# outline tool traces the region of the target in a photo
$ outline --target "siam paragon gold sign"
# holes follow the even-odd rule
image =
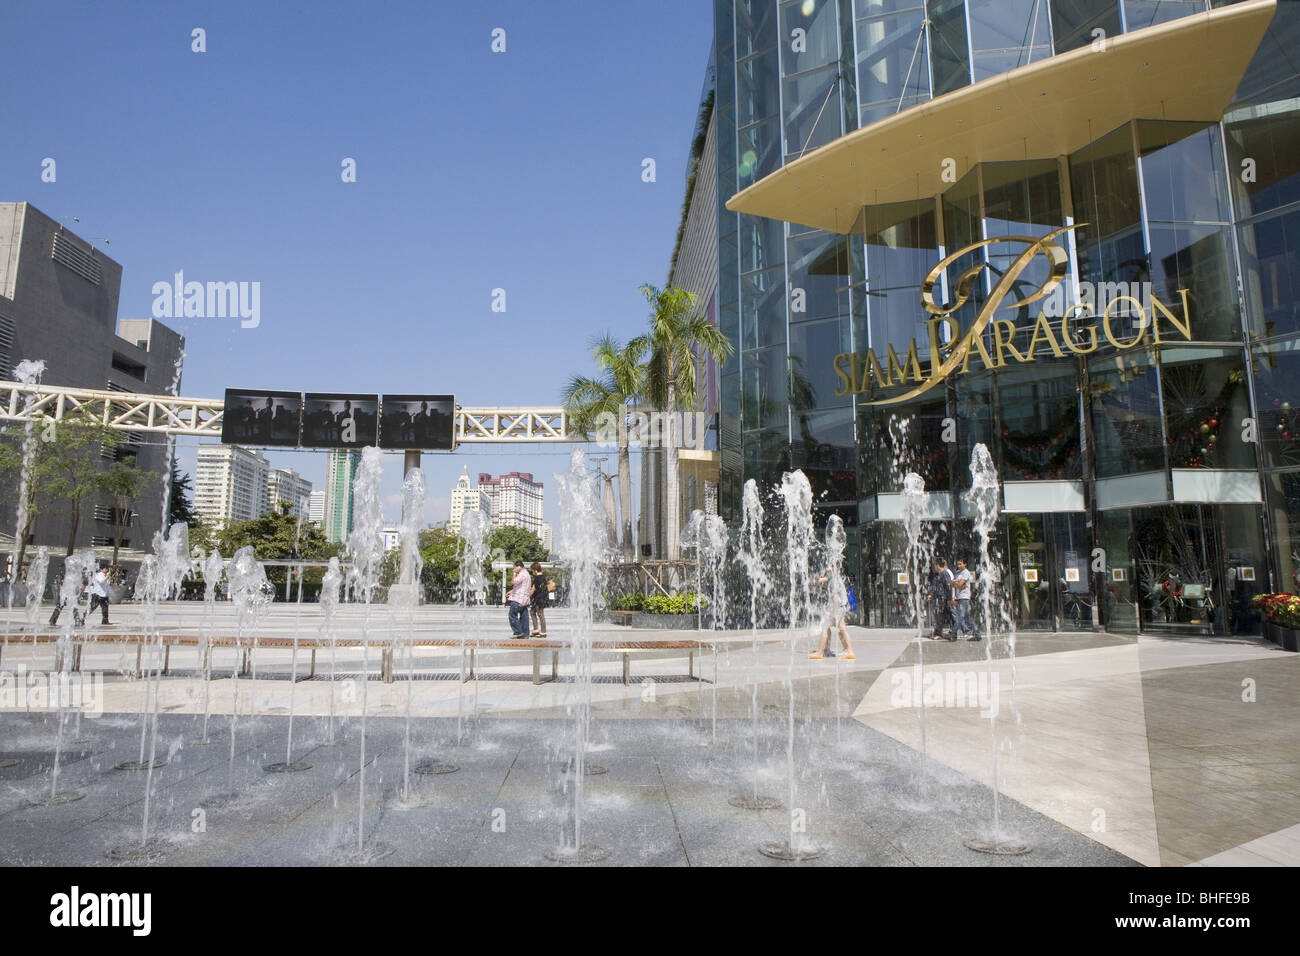
[[[973,353],[987,369],[1005,368],[1011,360],[1020,363],[1034,363],[1040,348],[1047,348],[1055,358],[1092,353],[1100,346],[1098,330],[1115,349],[1128,350],[1148,342],[1163,344],[1160,320],[1166,321],[1188,341],[1192,340],[1186,289],[1180,290],[1183,316],[1180,320],[1167,305],[1150,296],[1150,315],[1138,295],[1116,295],[1102,306],[1081,302],[1065,308],[1056,324],[1041,310],[1024,353],[1014,345],[1018,329],[1014,320],[992,318],[1000,308],[1018,309],[1047,297],[1059,286],[1067,271],[1068,254],[1055,238],[1085,223],[1055,229],[1044,237],[1008,236],[982,240],[947,256],[926,275],[920,290],[921,305],[933,318],[926,321],[930,358],[928,375],[923,373],[914,337],[901,360],[892,345],[888,345],[884,364],[871,348],[863,355],[843,352],[834,358],[834,371],[841,384],[834,393],[837,397],[910,384],[914,386],[898,396],[863,403],[869,405],[889,405],[907,401],[925,393],[955,373],[966,374]],[[1025,243],[1025,247],[1000,276],[971,326],[963,334],[953,314],[968,301],[974,284],[988,264],[983,261],[967,270],[958,278],[954,303],[939,306],[934,299],[934,286],[947,268],[970,252],[998,243]],[[1046,282],[1030,296],[1011,302],[1004,301],[1023,273],[1039,254],[1046,255],[1050,269]],[[1138,318],[1138,328],[1131,338],[1120,338],[1112,324],[1112,310],[1125,303],[1125,314]],[[1070,330],[1070,319],[1091,311],[1094,315],[1101,306],[1101,321],[1080,329]],[[991,330],[992,346],[985,345],[985,330]],[[1071,331],[1083,333],[1083,342],[1076,341]],[[947,343],[942,342],[941,328],[947,331]]]

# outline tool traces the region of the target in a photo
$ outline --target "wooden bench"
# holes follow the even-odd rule
[[[570,642],[547,639],[459,639],[415,636],[365,642],[355,637],[335,638],[313,637],[213,635],[178,634],[156,635],[129,633],[105,633],[90,639],[88,634],[74,632],[72,671],[80,670],[82,647],[87,644],[136,644],[136,672],[141,673],[143,646],[160,642],[165,652],[161,674],[169,672],[170,651],[173,646],[206,647],[238,647],[243,651],[239,672],[242,677],[251,673],[252,655],[256,649],[270,647],[279,649],[300,648],[311,652],[309,669],[304,679],[315,676],[317,651],[321,649],[370,647],[381,649],[380,674],[383,682],[392,683],[394,652],[399,647],[420,647],[461,648],[468,656],[467,680],[475,679],[476,652],[481,649],[531,650],[533,659],[532,676],[535,686],[543,683],[541,675],[542,654],[551,652],[551,680],[557,680],[559,652],[573,647]],[[622,678],[625,685],[630,683],[630,657],[634,654],[678,650],[687,650],[689,679],[707,680],[694,674],[695,653],[715,650],[714,644],[690,640],[669,641],[592,641],[592,652],[619,654],[622,659]],[[8,635],[7,645],[38,644],[57,644],[62,635],[55,633]],[[205,656],[202,669],[208,674],[208,661]],[[63,661],[56,657],[56,669],[62,669]]]

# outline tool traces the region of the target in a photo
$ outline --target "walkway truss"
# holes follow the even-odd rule
[[[0,422],[13,423],[60,421],[86,412],[108,427],[128,432],[206,437],[221,440],[224,402],[220,399],[199,399],[39,385],[2,381],[0,385],[3,406],[0,410]],[[551,443],[586,440],[569,434],[567,415],[562,407],[456,407],[454,444]]]

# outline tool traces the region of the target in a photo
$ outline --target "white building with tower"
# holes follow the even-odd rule
[[[447,529],[459,534],[463,514],[467,511],[479,511],[490,518],[493,514],[489,495],[480,487],[472,487],[467,468],[463,468],[462,474],[451,494],[450,515]]]

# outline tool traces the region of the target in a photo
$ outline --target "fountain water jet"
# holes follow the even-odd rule
[[[57,656],[59,677],[58,700],[58,722],[51,778],[51,789],[49,798],[37,805],[54,806],[82,799],[86,794],[79,791],[70,791],[60,794],[58,790],[58,780],[67,712],[68,695],[65,689],[68,662],[71,654],[72,630],[78,617],[86,613],[80,602],[89,584],[91,570],[95,565],[94,552],[70,555],[65,559],[63,579],[60,586],[59,601],[68,608],[69,614],[64,620],[59,638]]]
[[[209,743],[208,727],[209,723],[211,694],[211,644],[216,591],[225,569],[225,562],[219,553],[214,549],[202,563],[202,576],[205,584],[202,635],[201,667],[203,672],[204,690],[203,734],[201,743],[205,744]]]
[[[764,563],[764,545],[762,532],[763,508],[755,479],[750,479],[743,484],[742,521],[735,560],[743,565],[750,587],[751,658],[755,672],[751,687],[752,791],[748,796],[734,796],[728,801],[731,805],[744,809],[761,810],[774,809],[782,806],[779,799],[759,794],[759,772],[758,659],[757,611],[759,596],[772,591],[772,583]]]
[[[349,858],[354,863],[372,862],[396,852],[394,847],[376,842],[367,848],[364,828],[367,713],[368,705],[368,663],[370,607],[378,580],[384,552],[382,534],[383,519],[380,492],[381,454],[378,448],[372,446],[364,448],[353,490],[353,506],[354,524],[348,540],[348,549],[353,561],[350,577],[359,589],[362,602],[366,607],[362,618],[361,721],[358,804],[358,828],[356,845]]]
[[[594,610],[601,593],[601,557],[604,552],[606,539],[603,510],[595,480],[587,471],[584,452],[579,448],[572,452],[568,472],[556,476],[559,488],[560,508],[563,517],[561,553],[570,570],[570,602],[573,624],[571,647],[575,665],[574,744],[566,786],[572,786],[572,805],[564,845],[545,852],[549,860],[570,863],[595,862],[606,858],[609,852],[598,846],[582,843],[582,818],[586,752],[589,740],[592,678],[592,629]]]
[[[821,855],[822,850],[807,840],[801,825],[805,817],[797,806],[794,749],[794,726],[795,698],[794,666],[797,640],[801,623],[806,626],[809,620],[811,608],[809,561],[813,542],[812,493],[808,480],[802,471],[784,473],[778,490],[785,506],[786,522],[786,551],[788,574],[788,595],[787,608],[789,625],[787,683],[789,693],[786,752],[790,833],[786,843],[771,842],[760,845],[759,852],[773,858],[794,861],[813,859]]]
[[[990,694],[998,693],[992,669],[993,618],[992,601],[998,573],[990,552],[990,536],[996,525],[1000,509],[1000,489],[997,474],[987,447],[980,442],[973,448],[970,461],[972,484],[967,496],[976,509],[975,528],[980,544],[979,564],[977,578],[981,593],[984,626],[988,632],[985,642],[986,673]],[[992,810],[992,830],[988,839],[973,838],[964,841],[967,847],[978,852],[1000,855],[1024,855],[1032,850],[1031,844],[1007,838],[1002,831],[1000,813],[999,749],[996,731],[996,715],[999,709],[990,702],[988,713],[992,764],[991,768]],[[1014,669],[1014,631],[1008,627],[1008,647]],[[1001,617],[1009,625],[1009,616],[1003,608]]]

